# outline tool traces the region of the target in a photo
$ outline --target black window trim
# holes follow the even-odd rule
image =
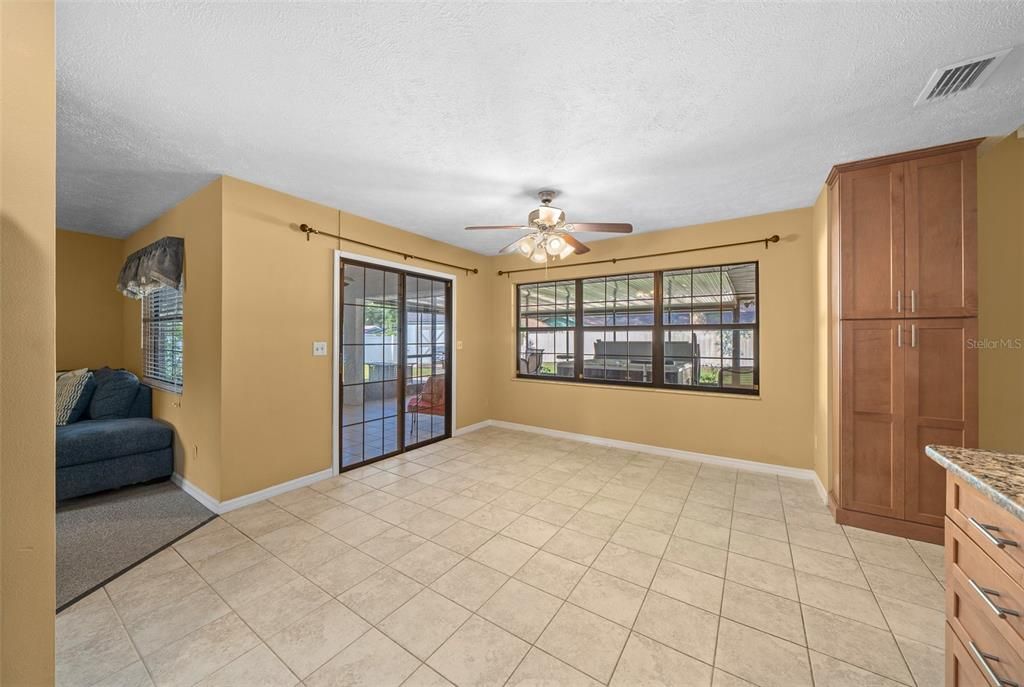
[[[558,383],[622,387],[631,388],[733,395],[757,397],[761,395],[760,374],[760,332],[762,305],[759,260],[745,260],[736,262],[676,267],[657,270],[641,270],[611,274],[590,275],[571,279],[554,279],[542,281],[515,282],[515,333],[514,370],[517,379],[536,380]],[[695,329],[749,329],[753,332],[753,388],[717,387],[706,385],[666,384],[662,375],[654,375],[651,382],[586,378],[582,376],[584,331],[588,329],[652,331],[652,370],[663,370],[664,348],[664,334],[669,331],[687,331]],[[670,272],[711,268],[722,268],[753,263],[755,274],[756,318],[753,324],[729,323],[690,325],[665,324],[663,318],[663,295],[664,273]],[[654,282],[654,308],[653,325],[622,325],[595,327],[585,327],[583,323],[583,284],[585,280],[627,276],[652,273]],[[553,284],[559,282],[575,282],[575,296],[574,325],[570,327],[521,327],[521,287],[530,284]],[[520,373],[520,343],[523,332],[567,332],[574,332],[574,372],[572,377]]]

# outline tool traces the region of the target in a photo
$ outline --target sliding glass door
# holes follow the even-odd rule
[[[399,453],[404,450],[450,436],[450,316],[451,282],[444,279],[366,263],[345,260],[341,266],[342,292],[340,371],[340,463],[343,470]]]
[[[448,306],[451,282],[438,279],[407,274],[405,278],[405,301],[406,365],[405,390],[407,399],[405,418],[405,446],[419,445],[449,434],[449,417],[448,333],[449,327]]]

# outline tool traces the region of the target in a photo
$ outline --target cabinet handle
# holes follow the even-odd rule
[[[1017,547],[1019,546],[1018,542],[1003,538],[994,536],[991,532],[1000,532],[1001,530],[998,526],[980,523],[976,518],[972,516],[967,519],[983,536],[1000,549],[1010,546]]]
[[[916,325],[912,323],[911,328],[911,347],[916,349],[917,345],[917,334]]]
[[[898,290],[897,295],[896,302],[897,300],[896,307],[897,313],[902,313],[902,290]]]
[[[912,288],[910,292],[911,308],[911,313],[916,313],[916,290]]]
[[[902,349],[903,343],[902,328],[902,324],[898,324],[897,335],[897,347]]]
[[[990,597],[1001,597],[1000,592],[979,586],[973,579],[968,578],[968,583],[973,590],[984,602],[989,609],[999,618],[1004,619],[1009,615],[1020,617],[1020,613],[1016,610],[1004,608],[996,605]]]
[[[990,666],[989,661],[1000,663],[999,657],[989,654],[983,653],[976,645],[973,641],[969,641],[969,649],[974,657],[981,665],[987,679],[993,687],[1020,687],[1019,683],[999,677]]]

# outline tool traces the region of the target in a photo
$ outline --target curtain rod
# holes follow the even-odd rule
[[[476,274],[480,271],[476,268],[468,267],[432,259],[360,241],[324,231],[318,230],[307,224],[304,223],[299,226],[299,230],[306,234],[306,240],[309,241],[311,235],[320,235],[336,239],[341,241],[379,250],[402,256],[403,259],[407,260],[411,258],[464,271],[467,275],[471,273]]]
[[[780,242],[780,236],[776,234],[766,238],[677,250],[618,258],[611,258],[564,264],[546,265],[508,270],[497,270],[499,276],[532,271],[566,268],[617,262],[624,261],[660,257],[685,253],[763,243],[766,250],[769,243],[776,243]]]

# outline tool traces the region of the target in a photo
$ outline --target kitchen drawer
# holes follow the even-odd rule
[[[979,652],[975,659],[983,671],[987,669],[978,656],[987,656],[987,668],[997,675],[1005,683],[1024,685],[1024,659],[999,632],[992,621],[993,615],[974,592],[960,583],[956,576],[947,582],[951,590],[947,592],[947,621],[970,654]]]
[[[954,523],[947,521],[945,530],[946,564],[946,595],[947,617],[955,618],[960,604],[973,604],[979,611],[1019,656],[1024,656],[1024,590],[1018,585],[998,566]]]
[[[946,687],[994,687],[993,683],[985,675],[971,654],[947,623],[946,628],[946,662],[945,673]]]
[[[1024,522],[998,506],[981,493],[958,478],[947,475],[947,516],[1019,585],[1024,586]]]
[[[984,687],[986,683],[986,678],[966,648],[947,623],[945,628],[946,636],[946,664],[945,671],[946,687]]]

